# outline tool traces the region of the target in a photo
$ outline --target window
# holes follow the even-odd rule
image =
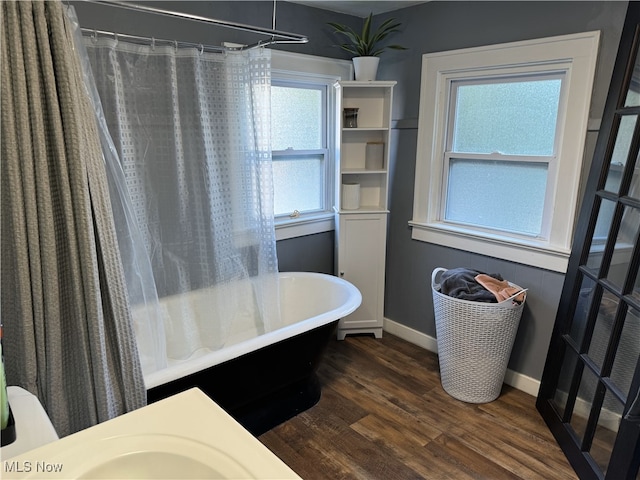
[[[334,83],[338,80],[352,77],[352,62],[287,52],[272,51],[271,109],[272,113],[272,151],[274,186],[274,210],[276,226],[276,236],[278,240],[333,230],[334,163],[333,140],[335,115],[330,114],[335,104]]]
[[[424,55],[423,60],[414,206],[412,225],[414,239],[440,244],[557,271],[565,271],[569,255],[597,50],[598,32],[581,34],[448,52]]]
[[[561,89],[565,74],[546,74],[533,76],[490,77],[479,80],[451,81],[450,109],[447,129],[449,133],[444,155],[447,184],[442,217],[447,222],[537,237],[543,234],[543,215],[549,170],[553,168],[556,150],[557,126]]]
[[[274,212],[277,217],[323,212],[328,210],[327,185],[328,150],[327,141],[327,86],[320,84],[272,80],[271,95],[272,111],[271,132],[274,185]]]

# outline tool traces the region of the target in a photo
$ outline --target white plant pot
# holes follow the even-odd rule
[[[376,80],[376,76],[379,62],[379,57],[373,56],[366,56],[362,57],[354,57],[352,60],[354,65],[355,77],[355,81],[372,81]]]

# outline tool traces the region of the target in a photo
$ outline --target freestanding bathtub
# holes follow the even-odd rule
[[[172,361],[169,367],[145,376],[149,403],[195,386],[202,390],[256,436],[314,405],[320,398],[320,385],[315,374],[322,352],[335,332],[339,319],[354,311],[361,303],[361,295],[357,288],[343,279],[326,274],[303,272],[279,273],[281,326],[273,331],[266,333],[244,331],[241,337],[231,338],[223,348],[213,351],[199,352],[191,358],[180,362]],[[191,292],[187,295],[207,295],[205,292]],[[161,302],[172,302],[171,297]]]

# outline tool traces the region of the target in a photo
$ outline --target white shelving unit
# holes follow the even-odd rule
[[[358,287],[364,297],[361,306],[352,314],[340,320],[338,328],[338,339],[343,340],[347,334],[362,333],[372,333],[379,339],[382,335],[388,200],[390,130],[394,81],[340,81],[335,84],[337,95],[336,170],[336,270],[338,274]],[[345,108],[358,108],[357,127],[346,127],[343,113]],[[353,195],[346,199],[342,189],[345,184],[359,184],[359,201],[357,205],[353,205]],[[379,152],[382,143],[382,161],[366,157],[376,145]]]

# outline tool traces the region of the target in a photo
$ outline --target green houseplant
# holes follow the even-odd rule
[[[373,14],[371,13],[365,18],[361,32],[357,32],[349,26],[334,22],[327,22],[334,29],[334,33],[345,36],[349,41],[337,46],[355,55],[353,59],[356,80],[375,80],[379,59],[379,55],[386,49],[404,50],[407,48],[398,44],[382,45],[382,41],[391,34],[399,31],[400,22],[397,22],[394,18],[388,19],[381,24],[374,30],[372,27],[372,20]]]

